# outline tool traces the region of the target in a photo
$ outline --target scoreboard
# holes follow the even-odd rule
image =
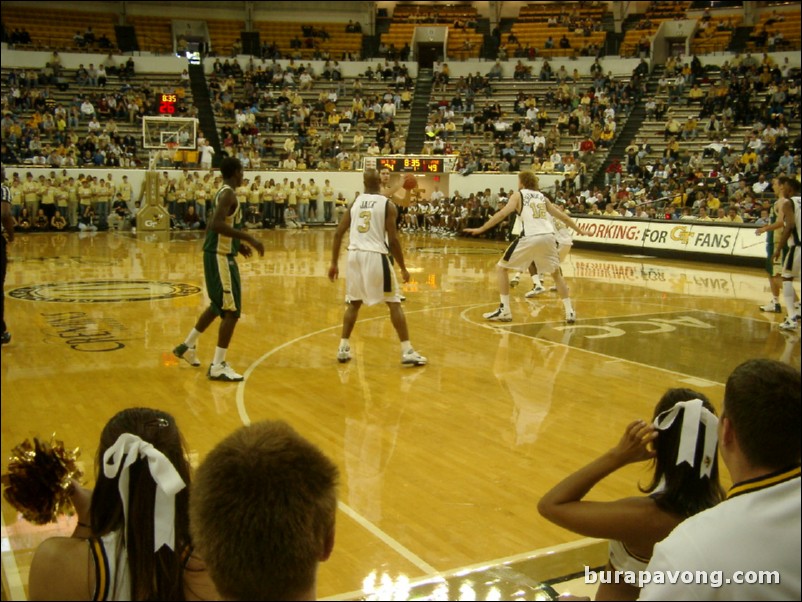
[[[386,168],[393,172],[423,173],[426,174],[440,174],[444,173],[444,158],[422,157],[412,157],[396,156],[394,157],[378,157],[376,161],[376,168],[379,170]]]

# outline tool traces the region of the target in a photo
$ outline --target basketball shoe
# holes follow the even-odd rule
[[[799,327],[799,321],[796,319],[789,316],[782,322],[778,325],[779,329],[788,331],[792,331]]]
[[[337,354],[337,361],[340,363],[345,363],[351,360],[352,358],[350,347],[339,347]]]
[[[243,376],[237,373],[236,373],[225,361],[219,364],[211,364],[207,373],[208,378],[211,380],[231,382],[236,382],[244,380]]]
[[[490,321],[508,322],[512,321],[512,315],[508,308],[500,304],[497,309],[491,312],[485,313],[483,315],[484,318]]]
[[[576,320],[576,312],[572,309],[570,310],[566,310],[565,315],[565,320],[567,324],[574,324]]]
[[[536,296],[545,292],[546,288],[541,285],[536,285],[529,291],[525,295],[526,298],[532,298]]]
[[[765,305],[759,306],[759,310],[763,312],[780,313],[782,312],[780,303],[770,302]]]
[[[192,366],[198,368],[202,363],[198,360],[195,347],[188,347],[186,344],[182,343],[173,349],[173,353],[176,357],[184,360]]]
[[[403,365],[416,366],[421,366],[426,365],[428,361],[426,357],[422,356],[413,349],[412,349],[402,354],[402,359],[401,361]]]

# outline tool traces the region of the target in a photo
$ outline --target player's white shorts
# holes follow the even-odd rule
[[[556,240],[554,233],[544,233],[535,235],[520,237],[514,240],[508,247],[498,264],[502,268],[521,271],[527,269],[531,262],[535,262],[539,274],[550,274],[557,270],[560,262]]]
[[[369,306],[382,302],[400,302],[399,288],[396,276],[388,255],[372,251],[348,250],[346,281],[346,302],[361,301]]]
[[[800,249],[800,245],[794,245],[796,246],[789,247],[783,262],[782,277],[786,279],[794,278],[799,279],[800,277],[800,257],[802,254],[802,249]]]
[[[572,241],[562,242],[558,242],[558,252],[559,260],[561,264],[563,263],[570,252],[572,247]]]

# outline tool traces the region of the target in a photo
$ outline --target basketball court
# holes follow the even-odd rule
[[[11,246],[5,315],[13,338],[2,350],[2,456],[26,438],[57,436],[68,448],[80,447],[87,481],[92,482],[94,456],[101,428],[115,412],[130,406],[154,406],[174,414],[197,464],[220,439],[242,424],[265,419],[285,420],[332,458],[342,471],[336,544],[332,558],[321,566],[317,594],[333,599],[356,599],[366,590],[380,600],[424,581],[451,599],[462,593],[443,584],[446,576],[477,574],[469,586],[481,600],[514,595],[491,584],[530,579],[533,583],[581,571],[584,563],[602,564],[604,548],[547,522],[536,513],[537,500],[558,481],[615,444],[629,421],[648,417],[667,387],[690,387],[707,394],[719,409],[727,374],[746,358],[769,357],[800,366],[799,333],[782,333],[775,328],[784,316],[757,311],[769,296],[765,274],[757,269],[573,251],[564,267],[579,319],[567,327],[555,292],[526,301],[527,278],[512,293],[513,323],[489,324],[481,316],[498,304],[494,267],[505,245],[494,241],[401,235],[411,282],[405,286],[405,308],[413,346],[430,360],[424,368],[402,368],[398,343],[385,306],[362,309],[352,340],[353,361],[342,365],[335,360],[343,311],[344,283],[326,279],[333,229],[256,231],[266,248],[265,257],[240,261],[245,308],[227,357],[233,368],[247,376],[243,384],[211,382],[205,377],[216,339],[216,324],[198,341],[201,368],[193,368],[172,355],[205,305],[200,233],[166,232],[19,235]],[[10,600],[25,599],[28,567],[36,545],[45,537],[72,532],[74,517],[40,528],[27,523],[3,500],[3,579]],[[605,500],[638,494],[637,484],[647,480],[647,466],[631,466],[604,480],[589,498]]]

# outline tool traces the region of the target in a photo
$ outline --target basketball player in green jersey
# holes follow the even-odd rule
[[[204,244],[204,269],[207,291],[211,301],[210,305],[202,314],[184,342],[172,350],[175,356],[183,359],[193,366],[200,366],[195,345],[198,338],[212,323],[218,315],[221,319],[214,357],[207,374],[210,380],[234,382],[243,380],[243,376],[234,371],[225,361],[226,353],[241,311],[241,284],[236,259],[238,253],[247,258],[256,250],[260,256],[264,256],[264,245],[244,230],[244,212],[236,198],[235,191],[243,182],[243,167],[237,158],[224,158],[221,163],[223,184],[214,198],[214,213],[208,227]]]

